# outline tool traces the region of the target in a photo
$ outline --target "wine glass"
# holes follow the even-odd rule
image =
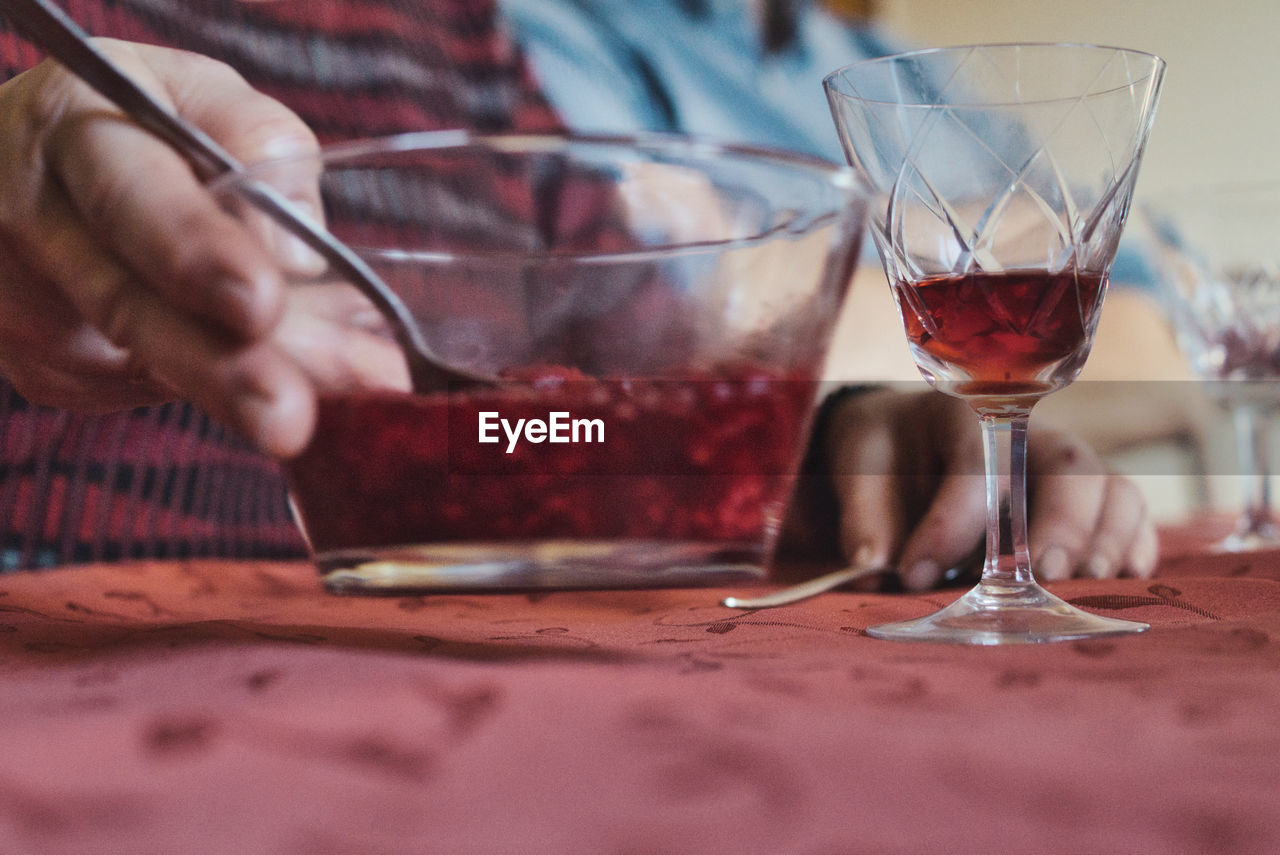
[[[1207,382],[1212,397],[1231,413],[1235,428],[1240,469],[1249,484],[1235,531],[1217,545],[1225,551],[1244,551],[1280,545],[1280,528],[1270,495],[1270,429],[1280,397],[1275,381],[1280,379],[1280,249],[1276,236],[1280,229],[1280,184],[1253,183],[1246,185],[1217,185],[1181,188],[1149,196],[1140,206],[1158,268],[1158,292],[1171,320],[1180,347],[1194,371]]]
[[[870,214],[871,230],[902,318],[913,357],[928,383],[969,403],[979,418],[984,439],[987,504],[986,554],[981,581],[950,606],[928,617],[870,628],[874,637],[987,644],[1052,641],[1142,631],[1146,624],[1097,616],[1073,607],[1036,584],[1029,557],[1026,509],[1026,447],[1030,410],[1040,398],[1074,381],[1087,356],[1155,109],[1165,63],[1155,56],[1135,51],[1085,45],[1011,44],[956,47],[912,52],[854,64],[831,73],[823,82],[845,154],[879,197]]]

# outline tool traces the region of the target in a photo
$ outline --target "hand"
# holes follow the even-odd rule
[[[287,456],[301,449],[314,421],[314,392],[305,372],[273,336],[285,309],[285,290],[273,263],[243,226],[220,210],[181,157],[55,63],[45,62],[0,86],[0,371],[32,402],[89,411],[108,411],[185,397],[235,427],[266,452]],[[229,67],[195,54],[104,39],[96,43],[148,90],[245,162],[308,150],[317,145],[309,129],[282,105],[254,91]]]
[[[937,585],[947,569],[969,562],[979,563],[985,539],[985,500],[981,436],[976,416],[965,402],[935,392],[907,393],[880,389],[838,401],[828,421],[823,441],[837,507],[833,533],[846,560],[875,565],[893,564],[906,588],[918,590]],[[1028,454],[1031,563],[1038,580],[1053,581],[1076,575],[1107,577],[1120,575],[1151,576],[1157,559],[1157,537],[1138,486],[1111,472],[1080,438],[1033,422]],[[798,501],[796,519],[806,514],[805,500]]]

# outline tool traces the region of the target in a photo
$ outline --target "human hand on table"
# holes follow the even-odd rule
[[[931,391],[908,393],[885,389],[855,395],[836,402],[825,423],[821,457],[827,461],[829,482],[837,503],[834,531],[843,560],[869,566],[895,566],[905,587],[919,590],[939,584],[946,569],[979,559],[985,539],[985,501],[981,435],[973,411],[963,401]],[[1151,576],[1157,559],[1157,540],[1141,491],[1132,481],[1110,472],[1089,446],[1075,435],[1036,423],[1030,434],[1028,458],[1030,548],[1034,572],[1043,582],[1078,576]],[[802,495],[787,526],[793,548],[808,509]],[[811,531],[799,536],[813,546]]]
[[[234,426],[266,452],[283,455],[298,451],[309,436],[314,417],[314,394],[308,372],[287,345],[305,335],[283,320],[287,298],[276,265],[240,223],[221,211],[182,158],[56,64],[47,61],[0,86],[0,370],[29,401],[75,410],[109,411],[184,397]],[[314,149],[315,137],[299,118],[275,101],[254,91],[228,66],[191,53],[110,40],[96,42],[141,85],[245,162]]]

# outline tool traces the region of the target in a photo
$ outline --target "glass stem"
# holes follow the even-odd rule
[[[984,443],[987,529],[986,554],[982,577],[983,586],[1018,589],[1034,585],[1030,563],[1027,518],[1027,447],[1029,410],[1009,412],[979,412]]]
[[[1272,506],[1270,488],[1269,414],[1260,412],[1257,407],[1250,405],[1235,407],[1234,415],[1239,461],[1242,471],[1249,480],[1248,491],[1244,498],[1244,507],[1238,533],[1242,535],[1267,535],[1272,527]]]

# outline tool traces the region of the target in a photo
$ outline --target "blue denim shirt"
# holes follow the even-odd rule
[[[895,48],[872,27],[852,27],[810,3],[799,8],[797,36],[789,46],[775,53],[764,50],[757,5],[743,0],[499,0],[513,39],[523,48],[543,90],[570,127],[576,130],[621,133],[645,130],[697,134],[730,141],[785,148],[844,162],[821,84],[822,78],[844,64],[893,52]]]
[[[824,77],[844,65],[902,50],[903,46],[872,25],[852,25],[803,0],[799,3],[796,38],[784,50],[769,53],[763,46],[758,3],[747,0],[497,0],[511,38],[522,47],[543,92],[571,129],[586,132],[627,133],[645,130],[695,134],[727,141],[778,147],[845,162],[821,84]],[[1154,274],[1132,240],[1123,240],[1112,270],[1113,282],[1150,288]]]

